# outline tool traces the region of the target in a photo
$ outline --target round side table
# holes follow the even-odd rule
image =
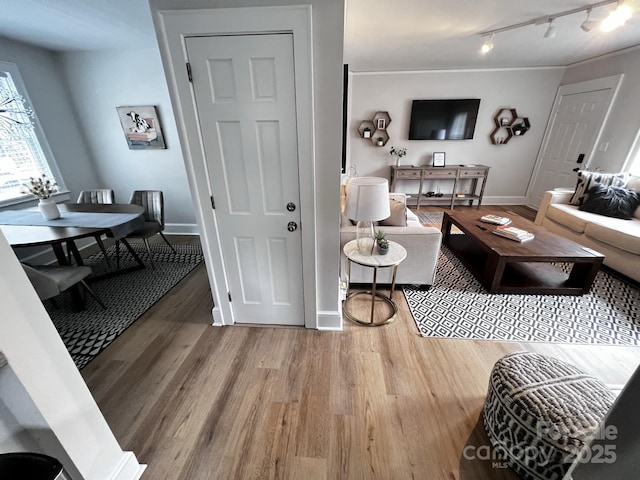
[[[407,254],[406,249],[398,243],[389,241],[389,251],[386,255],[372,254],[362,254],[358,249],[356,240],[352,240],[344,246],[343,251],[347,259],[347,273],[348,279],[350,278],[351,262],[355,263],[359,265],[373,269],[373,278],[371,291],[361,292],[349,293],[349,283],[347,286],[347,296],[343,304],[343,313],[346,318],[361,325],[370,326],[379,326],[389,323],[395,319],[397,312],[397,307],[395,303],[392,299],[392,295],[395,288],[396,275],[398,265],[406,258]],[[348,306],[351,300],[356,297],[363,295],[371,295],[371,306],[370,317],[368,321],[357,318],[349,312]],[[392,282],[388,297],[377,291],[377,272],[378,268],[392,268]],[[374,322],[374,314],[376,297],[380,298],[392,308],[392,314],[385,319]]]

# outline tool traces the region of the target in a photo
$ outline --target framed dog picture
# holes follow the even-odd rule
[[[120,106],[116,107],[120,121],[129,149],[165,149],[166,147],[157,113],[155,106]]]
[[[433,167],[445,167],[445,152],[434,152],[433,155]]]

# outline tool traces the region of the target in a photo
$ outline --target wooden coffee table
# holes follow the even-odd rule
[[[540,226],[515,214],[500,212],[470,210],[468,211],[445,212],[442,226],[443,242],[473,274],[490,293],[527,294],[580,295],[588,292],[605,257],[600,253],[557,235]],[[481,222],[480,217],[486,214],[493,214],[510,218],[514,227],[526,230],[534,234],[535,238],[522,243],[493,234],[496,225]],[[551,263],[566,263],[573,265],[568,275]],[[464,234],[452,234],[451,229],[453,224]]]

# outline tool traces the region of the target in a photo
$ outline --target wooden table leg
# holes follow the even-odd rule
[[[600,269],[602,262],[602,258],[597,261],[586,263],[581,262],[579,263],[574,263],[568,278],[567,285],[571,287],[581,288],[583,294],[588,293],[599,269]]]

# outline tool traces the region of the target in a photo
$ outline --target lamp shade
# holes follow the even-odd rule
[[[390,216],[390,211],[388,181],[386,179],[375,177],[360,177],[351,179],[346,188],[346,201],[344,213],[349,218],[356,221],[365,221],[365,222],[382,220]]]

